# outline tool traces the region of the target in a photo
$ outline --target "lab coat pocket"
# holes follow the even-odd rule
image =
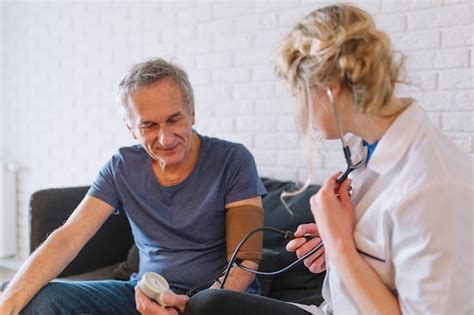
[[[357,249],[360,254],[365,257],[378,262],[385,263],[386,261],[384,244],[378,243],[357,232],[354,233],[354,238]]]
[[[377,273],[381,277],[385,284],[391,287],[392,285],[392,274],[391,265],[388,260],[385,243],[384,245],[383,239],[379,242],[371,239],[363,235],[356,231],[354,234],[354,238],[357,249],[359,253],[365,260]]]

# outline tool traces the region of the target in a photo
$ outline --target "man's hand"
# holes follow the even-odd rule
[[[161,301],[168,307],[164,307],[148,298],[140,289],[137,285],[135,288],[135,295],[136,307],[139,312],[144,315],[175,315],[179,313],[172,307],[174,306],[178,308],[183,312],[189,297],[185,295],[178,295],[172,292],[166,293],[161,294]]]
[[[287,251],[292,252],[296,252],[297,257],[299,258],[303,256],[318,245],[321,241],[318,230],[316,224],[313,223],[309,224],[305,224],[299,225],[295,233],[294,234],[295,238],[288,243],[286,247]],[[324,251],[324,247],[321,247],[318,251],[310,256],[304,260],[304,265],[313,273],[320,273],[326,270]],[[308,240],[305,236],[312,235],[314,238]]]

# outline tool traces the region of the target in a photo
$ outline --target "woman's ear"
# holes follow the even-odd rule
[[[342,87],[341,83],[338,82],[330,85],[330,88],[334,97],[337,98],[342,92]]]

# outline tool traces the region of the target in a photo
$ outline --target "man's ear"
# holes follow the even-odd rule
[[[128,121],[124,118],[122,118],[122,119],[131,135],[133,139],[137,140],[138,139],[133,128],[130,125]]]

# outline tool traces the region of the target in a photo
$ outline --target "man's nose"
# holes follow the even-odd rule
[[[165,148],[173,144],[174,140],[174,138],[173,133],[171,129],[165,126],[161,128],[159,134],[159,142],[162,147]]]

